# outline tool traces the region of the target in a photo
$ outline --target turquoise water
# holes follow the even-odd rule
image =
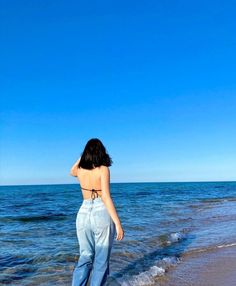
[[[111,194],[125,232],[124,240],[114,242],[110,264],[110,275],[107,285],[158,285],[158,277],[163,276],[169,267],[178,263],[184,254],[199,251],[207,251],[213,248],[230,246],[236,243],[236,182],[209,182],[205,183],[116,183],[111,184]],[[0,249],[0,285],[49,285],[71,285],[73,269],[78,259],[79,247],[76,236],[75,221],[77,212],[82,202],[81,192],[78,184],[68,185],[0,186]]]

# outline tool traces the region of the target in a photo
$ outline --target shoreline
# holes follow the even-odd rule
[[[164,286],[221,286],[223,285],[232,286],[236,285],[236,246],[230,246],[228,247],[215,249],[207,252],[200,252],[192,254],[183,255],[182,259],[175,268],[169,269],[165,276],[159,280],[157,285]]]

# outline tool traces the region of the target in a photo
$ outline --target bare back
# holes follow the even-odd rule
[[[81,188],[83,188],[91,190],[93,189],[98,190],[100,190],[100,191],[97,191],[98,195],[101,196],[101,167],[96,167],[95,169],[89,170],[81,168],[78,168],[77,175],[77,179],[78,179],[80,184],[83,197],[83,199],[87,199],[91,198],[91,191],[85,190]]]

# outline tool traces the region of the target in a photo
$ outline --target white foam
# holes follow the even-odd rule
[[[208,252],[210,250],[214,250],[218,248],[224,248],[236,246],[236,242],[233,243],[225,244],[212,246],[200,249],[194,248],[196,249],[193,249],[186,253],[195,253]]]
[[[230,243],[232,244],[228,244],[218,245],[217,248],[224,248],[234,246],[236,246],[236,243]]]
[[[156,283],[155,279],[159,276],[163,276],[168,268],[171,266],[175,265],[179,262],[179,258],[172,256],[174,257],[166,257],[162,259],[157,261],[155,265],[151,267],[146,271],[142,272],[137,275],[131,276],[123,276],[121,281],[120,279],[119,282],[122,286],[143,286],[148,284],[151,285],[155,285]]]
[[[178,233],[172,233],[170,236],[173,242],[174,241],[178,241],[182,239],[183,238],[183,234],[176,232]]]
[[[167,240],[167,244],[169,244],[177,242],[184,238],[184,234],[177,232],[176,233],[172,233],[169,235],[169,239]]]
[[[163,258],[161,262],[165,264],[168,268],[168,266],[176,265],[180,260],[179,258],[175,257],[167,257]]]
[[[151,284],[151,285],[155,283],[154,278],[155,277],[164,275],[165,271],[165,269],[161,267],[156,266],[152,266],[149,270],[142,272],[140,274],[129,277],[125,282],[124,280],[121,284],[121,286],[143,286],[147,284]]]

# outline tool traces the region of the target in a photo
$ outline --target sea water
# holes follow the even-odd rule
[[[200,182],[196,183],[111,183],[111,195],[125,232],[125,238],[120,241],[114,241],[110,262],[110,274],[107,285],[137,286],[144,285],[158,285],[158,277],[163,277],[168,269],[177,265],[183,255],[193,252],[203,252],[215,248],[229,247],[236,244],[236,182]],[[79,184],[67,184],[63,185],[0,186],[0,285],[9,285],[66,286],[71,284],[73,270],[79,258],[79,246],[76,234],[75,222],[77,213],[83,200]]]

